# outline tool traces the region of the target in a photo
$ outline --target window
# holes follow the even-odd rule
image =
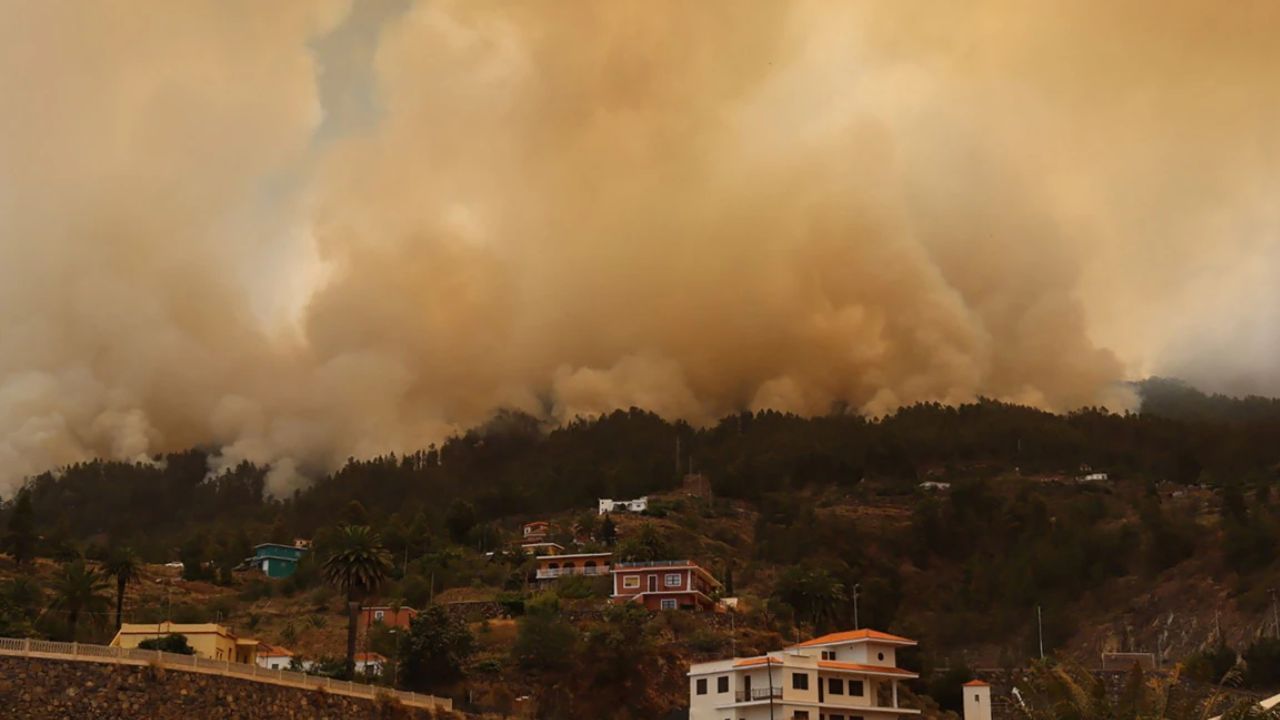
[[[679,573],[669,573],[665,575],[664,581],[665,587],[681,587],[683,580],[683,576]]]
[[[844,695],[844,681],[840,678],[828,678],[827,687],[827,693],[831,695]]]
[[[821,660],[827,660],[834,661],[836,658],[836,651],[827,651],[825,650],[821,652]]]
[[[879,661],[883,661],[885,660],[885,656],[883,652],[879,652],[877,655]]]
[[[383,610],[375,610],[373,616],[375,621],[380,622],[384,620],[385,614]]]
[[[802,710],[795,710],[793,717],[796,720],[809,720],[809,712]]]
[[[980,694],[975,693],[974,698],[975,703],[980,703]]]
[[[729,691],[729,676],[721,676],[717,678],[717,692],[723,694]]]
[[[857,697],[861,697],[864,696],[864,681],[860,680],[849,680],[849,695]]]
[[[707,694],[707,678],[697,678],[695,686],[695,691],[697,695],[703,695]]]
[[[792,685],[793,689],[802,690],[809,690],[809,677],[807,673],[792,673]]]
[[[829,716],[830,720],[844,720],[844,716],[840,714],[834,714]]]
[[[624,589],[639,589],[641,584],[641,580],[639,576],[633,575],[623,576],[623,585]]]
[[[677,600],[670,598],[665,598],[660,601],[660,610],[674,610],[678,609]]]

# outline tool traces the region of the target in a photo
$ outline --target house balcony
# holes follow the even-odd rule
[[[735,694],[735,699],[737,703],[749,702],[772,699],[781,699],[783,696],[783,688],[779,687],[771,688],[754,688],[750,690],[738,690]]]
[[[554,579],[569,576],[603,576],[611,574],[609,566],[594,566],[592,567],[552,568],[539,568],[536,572],[536,579],[540,580],[549,579]]]
[[[672,568],[697,567],[692,561],[686,560],[671,560],[669,561],[627,561],[615,563],[615,567],[619,569]]]

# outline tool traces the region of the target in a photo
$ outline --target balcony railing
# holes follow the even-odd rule
[[[772,698],[777,699],[781,699],[783,695],[783,689],[779,687],[771,688],[754,688],[749,691],[743,690],[737,691],[735,695],[736,702],[744,702],[764,700]]]
[[[607,566],[595,566],[591,567],[553,568],[540,568],[536,570],[536,579],[552,579],[569,576],[601,576],[610,574],[610,568]]]
[[[672,561],[619,562],[615,563],[615,567],[620,568],[639,568],[662,567],[691,567],[695,565],[689,560],[670,560]]]

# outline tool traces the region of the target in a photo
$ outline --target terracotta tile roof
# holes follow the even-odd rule
[[[378,663],[385,662],[387,658],[378,653],[366,652],[359,653],[356,653],[354,658],[355,662],[373,662]]]
[[[898,644],[916,645],[916,641],[907,638],[869,629],[850,631],[834,633],[818,637],[799,644],[793,647],[807,647],[859,641],[879,641]]]
[[[773,664],[783,664],[781,659],[762,656],[760,657],[748,658],[735,662],[734,667],[748,667],[767,664],[766,662]]]
[[[904,669],[888,666],[881,666],[832,661],[817,661],[817,667],[821,669],[842,670],[900,676],[913,678],[919,676],[915,673]],[[738,668],[762,666],[767,663],[777,665],[785,664],[781,658],[765,656],[740,659],[734,663],[733,667]]]
[[[267,643],[259,643],[258,656],[281,656],[290,657],[294,654],[284,647],[272,645]]]
[[[989,683],[985,682],[981,680],[976,679],[965,683],[964,682],[964,687],[990,687]]]
[[[880,666],[852,663],[833,661],[819,661],[817,664],[820,669],[848,670],[852,671],[896,675],[907,677],[918,677],[917,674],[911,671],[899,668],[887,666]]]

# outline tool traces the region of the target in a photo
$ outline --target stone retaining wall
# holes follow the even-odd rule
[[[142,718],[153,720],[197,720],[214,717],[243,720],[434,720],[463,717],[449,711],[408,708],[391,701],[362,699],[299,688],[293,688],[221,676],[144,666],[0,656],[0,706],[7,717],[19,717],[34,720],[120,720]]]

